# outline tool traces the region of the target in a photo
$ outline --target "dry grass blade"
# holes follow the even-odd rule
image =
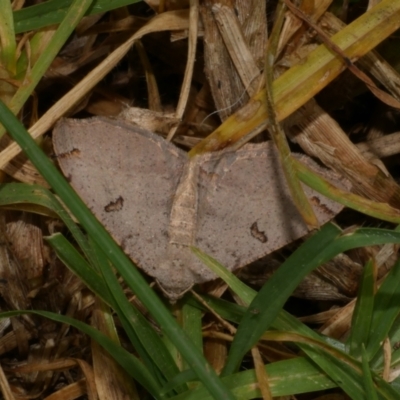
[[[4,373],[2,366],[0,364],[0,386],[2,394],[3,395],[5,400],[14,400],[15,398],[11,388],[8,380]]]
[[[29,130],[32,137],[37,138],[42,135],[52,127],[59,118],[67,113],[72,108],[115,66],[129,50],[134,42],[149,33],[170,30],[175,30],[186,29],[188,26],[188,14],[186,10],[178,11],[166,12],[154,18],[112,53],[95,68],[64,97],[61,99],[44,114],[41,119],[34,124]],[[4,166],[22,150],[14,142],[0,153],[0,166]]]
[[[258,384],[261,392],[263,400],[271,400],[273,397],[269,385],[268,376],[265,369],[264,363],[261,356],[259,349],[255,347],[251,350],[254,361]]]
[[[206,74],[218,113],[223,120],[247,101],[249,97],[255,94],[262,81],[261,69],[263,65],[263,53],[265,49],[267,31],[266,18],[266,4],[257,0],[237,2],[235,10],[227,3],[205,0],[200,9],[204,26],[205,62]]]
[[[338,170],[352,182],[355,191],[368,198],[374,199],[378,202],[388,203],[394,207],[400,208],[400,188],[394,180],[378,166],[363,156],[360,151],[351,141],[335,120],[334,120],[314,101],[309,101],[306,105],[300,108],[296,113],[296,122],[288,123],[288,130],[295,141],[301,145],[308,154],[315,156],[322,160],[324,164]]]
[[[158,88],[153,69],[147,55],[143,45],[141,41],[137,40],[135,43],[135,46],[138,52],[139,57],[144,67],[145,72],[146,76],[147,89],[149,98],[148,103],[149,110],[156,112],[161,112],[161,108],[162,109],[160,96]]]
[[[185,109],[186,108],[192,82],[193,72],[196,54],[198,32],[199,16],[199,9],[198,0],[191,0],[190,5],[189,22],[188,45],[188,57],[184,77],[177,107],[175,112],[175,116],[178,120],[182,119]],[[171,140],[177,130],[178,126],[171,129],[167,137],[167,140]]]
[[[281,126],[276,119],[275,108],[275,104],[273,96],[273,76],[274,64],[276,60],[276,55],[278,46],[279,36],[283,22],[283,18],[286,8],[278,2],[276,13],[276,20],[270,36],[266,52],[265,64],[266,99],[269,118],[267,121],[267,128],[271,135],[271,137],[279,152],[281,164],[282,164],[291,195],[296,206],[308,226],[315,228],[319,228],[319,223],[311,204],[306,195],[296,174],[295,166],[292,158],[290,154],[290,150],[286,136]]]
[[[326,46],[337,54],[342,58],[345,63],[348,70],[352,72],[355,76],[365,83],[370,90],[383,102],[392,107],[400,108],[400,102],[383,91],[378,88],[373,81],[352,62],[336,44],[332,42],[322,29],[321,29],[308,18],[301,10],[296,7],[288,0],[284,0],[285,3],[294,14],[302,19],[314,29],[318,34]]]
[[[309,100],[342,72],[345,68],[345,64],[342,60],[323,45],[322,45],[307,56],[306,62],[296,65],[276,79],[273,86],[277,120],[281,121]],[[367,13],[363,15],[331,38],[332,41],[344,51],[348,58],[355,60],[366,54],[393,32],[400,26],[400,1],[384,0]],[[208,151],[214,151],[225,147],[229,144],[235,143],[264,123],[268,116],[266,106],[264,102],[265,94],[263,90],[256,95],[241,109],[231,116],[205,140],[197,145],[189,154],[193,155]]]
[[[140,398],[135,385],[134,381],[131,380],[127,374],[98,343],[92,340],[93,368],[93,378],[99,400],[104,399],[123,400],[127,398],[135,400]],[[101,331],[108,334],[111,337],[116,336],[115,328],[110,322],[112,319],[106,306],[101,304],[100,300],[97,299],[95,308],[92,315],[92,325]]]

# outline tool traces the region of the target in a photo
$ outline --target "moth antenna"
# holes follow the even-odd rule
[[[259,78],[256,76],[252,78],[252,79],[248,84],[243,90],[242,93],[236,101],[232,104],[224,108],[216,110],[213,112],[207,115],[201,122],[199,126],[201,127],[208,118],[217,113],[231,109],[241,102],[247,91],[254,80],[254,79]]]

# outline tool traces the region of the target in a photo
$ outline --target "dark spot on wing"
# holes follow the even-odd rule
[[[122,196],[120,196],[114,201],[112,201],[104,207],[104,210],[107,212],[112,212],[119,211],[123,208],[124,200]]]
[[[76,157],[80,155],[80,150],[76,148],[73,148],[73,149],[67,152],[61,153],[56,156],[59,158],[63,158]]]
[[[266,243],[268,240],[267,236],[266,236],[265,232],[259,230],[257,221],[253,223],[250,228],[250,232],[252,236],[253,237],[258,240],[262,243]]]
[[[327,205],[322,203],[318,197],[314,196],[310,199],[312,204],[313,205],[321,210],[326,214],[331,217],[335,216],[335,214]]]

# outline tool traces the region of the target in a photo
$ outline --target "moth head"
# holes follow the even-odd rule
[[[159,267],[157,283],[165,295],[166,295],[172,304],[183,296],[188,291],[193,287],[193,276],[184,259],[178,258],[170,258],[172,259],[167,259],[162,262]]]

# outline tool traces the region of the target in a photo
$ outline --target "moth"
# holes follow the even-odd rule
[[[147,274],[154,277],[167,296],[174,301],[194,285],[215,279],[215,275],[192,253],[190,246],[196,246],[217,260],[231,271],[242,267],[307,234],[309,230],[292,201],[274,143],[247,144],[238,150],[209,153],[189,159],[185,152],[156,134],[118,120],[98,117],[84,120],[64,119],[57,124],[53,132],[53,143],[60,167],[75,190],[130,258]],[[305,190],[321,226],[343,209],[341,205],[304,186]],[[304,163],[338,187],[347,188],[341,177],[319,166],[307,156],[295,155]]]

